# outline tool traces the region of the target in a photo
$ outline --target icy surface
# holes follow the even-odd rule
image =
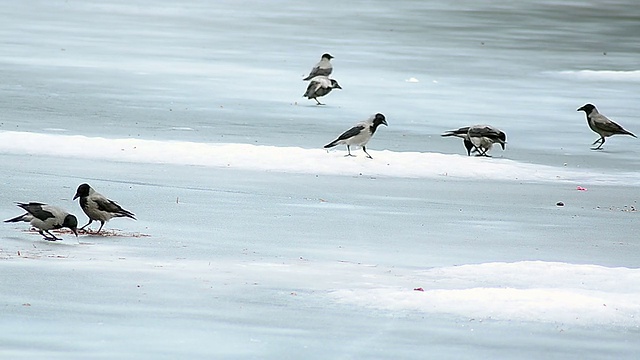
[[[640,141],[627,136],[610,137],[601,152],[588,149],[596,137],[577,108],[588,102],[632,132],[640,133],[637,98],[640,7],[632,1],[595,2],[535,1],[450,2],[414,1],[321,2],[153,1],[31,1],[12,2],[0,15],[0,165],[0,215],[4,220],[21,213],[14,201],[40,201],[61,206],[88,221],[72,198],[78,185],[85,182],[136,214],[138,220],[112,219],[102,235],[60,233],[64,241],[46,242],[26,224],[1,224],[0,229],[0,301],[3,311],[0,357],[13,359],[162,358],[351,359],[369,358],[500,359],[635,359],[640,351],[640,294],[638,196],[640,173]],[[439,137],[444,131],[478,123],[492,124],[507,133],[507,149],[493,148],[491,158],[467,157],[461,139]],[[390,126],[381,127],[367,146],[371,159],[355,148],[351,159],[342,146],[325,152],[322,146],[357,122],[377,112],[385,113]],[[324,51],[333,54],[334,76],[345,89],[325,96],[322,107],[301,97],[307,84],[301,80]]]

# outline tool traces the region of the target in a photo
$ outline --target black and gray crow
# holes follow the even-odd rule
[[[599,145],[591,150],[597,150],[601,149],[605,142],[605,138],[617,134],[628,135],[636,137],[634,134],[624,129],[623,127],[609,119],[605,116],[599,113],[595,106],[592,104],[585,104],[585,105],[577,109],[577,111],[584,111],[586,115],[588,126],[589,124],[590,129],[600,135],[600,138],[593,142],[592,145],[599,143]]]
[[[348,154],[344,156],[353,156],[350,151],[350,146],[352,145],[361,146],[368,158],[373,159],[366,150],[366,145],[376,131],[379,125],[383,124],[383,125],[388,126],[384,114],[378,113],[373,115],[367,120],[359,123],[343,133],[336,139],[330,143],[324,146],[324,148],[330,148],[340,144],[344,144],[347,146]]]
[[[93,189],[88,184],[84,183],[79,186],[73,199],[74,200],[79,198],[80,207],[89,218],[89,222],[80,229],[83,229],[91,224],[94,220],[100,222],[101,224],[96,234],[100,232],[106,222],[115,217],[127,217],[136,220],[135,215],[129,211],[124,209],[115,202],[107,198]]]
[[[71,229],[77,238],[77,218],[73,215],[62,209],[54,206],[36,202],[30,202],[28,203],[16,203],[18,207],[22,208],[26,213],[11,219],[5,220],[5,222],[29,222],[31,226],[37,228],[39,233],[43,236],[45,240],[51,241],[62,240],[50,232],[50,230],[63,228],[64,227]]]
[[[343,89],[336,80],[327,78],[326,76],[316,76],[310,82],[303,97],[316,100],[317,105],[324,105],[316,98],[324,96],[328,94],[334,89]]]
[[[307,81],[317,76],[329,76],[332,72],[333,68],[330,60],[334,57],[328,53],[322,55],[321,59],[312,69],[307,77],[302,80]]]

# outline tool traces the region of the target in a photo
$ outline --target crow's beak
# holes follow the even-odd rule
[[[73,198],[73,200],[77,199],[79,196],[80,198],[80,196],[77,192]]]

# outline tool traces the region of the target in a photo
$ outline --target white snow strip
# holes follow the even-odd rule
[[[584,325],[606,325],[630,327],[640,327],[640,269],[613,268],[591,265],[581,265],[536,261],[524,261],[513,263],[490,263],[453,267],[437,268],[419,273],[411,279],[414,285],[401,288],[382,282],[382,286],[365,289],[343,289],[332,291],[331,296],[338,302],[391,311],[415,311],[429,313],[446,313],[477,320],[489,319],[545,322]]]
[[[0,153],[38,155],[142,163],[189,165],[212,167],[225,167],[249,170],[355,176],[359,175],[412,178],[429,178],[440,177],[527,181],[560,181],[584,184],[638,184],[640,177],[637,173],[602,173],[533,164],[522,163],[506,159],[469,157],[460,155],[423,152],[402,152],[369,150],[375,159],[368,159],[358,150],[352,149],[356,157],[344,157],[345,151],[342,147],[329,152],[323,149],[308,149],[296,147],[269,146],[235,143],[202,143],[182,141],[164,141],[129,138],[114,139],[73,135],[32,133],[28,132],[0,131]]]
[[[590,80],[602,80],[625,81],[631,81],[633,82],[640,81],[640,70],[626,71],[600,70],[582,70],[578,71],[563,71],[556,73],[563,77],[567,77],[583,79]]]

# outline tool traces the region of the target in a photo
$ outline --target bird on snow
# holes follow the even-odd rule
[[[303,97],[316,100],[317,105],[324,105],[316,98],[324,96],[331,92],[334,89],[342,89],[336,80],[330,79],[326,76],[315,76],[311,81]]]
[[[506,134],[502,131],[490,125],[474,125],[468,128],[468,136],[469,140],[474,146],[478,153],[478,156],[490,156],[486,154],[492,147],[494,143],[499,143],[504,151],[506,143]]]
[[[477,149],[474,150],[475,147],[471,142],[468,135],[469,126],[465,126],[455,130],[450,130],[440,135],[443,137],[455,136],[463,139],[463,143],[467,151],[468,155],[469,157],[470,155],[472,150],[476,151],[477,153]]]
[[[43,236],[45,240],[51,241],[62,240],[51,233],[49,230],[58,229],[65,227],[71,229],[77,238],[77,218],[73,215],[58,207],[36,202],[31,202],[27,203],[15,203],[21,208],[26,211],[26,213],[11,219],[6,220],[3,222],[30,222],[30,225],[38,229],[38,232]]]
[[[500,143],[504,151],[506,140],[506,135],[500,130],[488,125],[475,125],[473,126],[467,126],[454,130],[450,130],[441,135],[444,137],[455,136],[463,139],[463,142],[469,156],[473,150],[478,156],[488,156],[486,153],[492,146],[496,142]]]
[[[373,136],[379,125],[383,124],[383,125],[388,126],[384,114],[378,113],[373,115],[367,120],[359,123],[343,133],[336,139],[330,143],[324,146],[324,148],[330,148],[340,144],[345,144],[349,153],[344,156],[353,156],[350,151],[350,146],[352,145],[361,146],[368,158],[373,159],[366,150],[366,145]]]
[[[332,72],[333,69],[330,60],[334,57],[328,53],[322,55],[321,59],[312,69],[307,77],[302,80],[307,81],[317,76],[329,76]]]
[[[79,186],[73,199],[79,198],[80,205],[83,211],[89,217],[89,222],[80,229],[83,229],[91,224],[94,220],[100,222],[101,224],[96,234],[100,232],[106,222],[115,217],[127,217],[136,220],[135,215],[129,211],[125,210],[115,202],[107,198],[93,189],[88,184],[84,183]]]
[[[593,150],[597,150],[601,149],[605,142],[605,138],[617,134],[628,135],[636,137],[634,134],[626,130],[618,124],[609,119],[605,116],[599,113],[595,106],[592,104],[585,104],[576,111],[584,111],[586,115],[588,126],[589,124],[590,129],[600,135],[600,138],[593,142],[592,145],[600,143],[598,147],[591,149]]]

